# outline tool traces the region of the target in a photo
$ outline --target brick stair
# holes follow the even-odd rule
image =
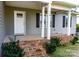
[[[19,46],[23,49],[24,57],[29,56],[27,57],[32,57],[30,56],[35,57],[42,57],[47,56],[45,49],[43,47],[44,41],[42,40],[28,40],[24,41],[20,41]]]
[[[65,44],[70,42],[73,38],[75,36],[67,36],[65,35],[64,37],[64,35],[60,37],[61,42],[60,40],[61,44]]]

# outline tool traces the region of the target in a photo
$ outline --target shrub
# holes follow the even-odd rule
[[[46,53],[50,54],[55,51],[56,51],[56,46],[52,46],[50,43],[46,43],[46,48],[45,46],[46,50]]]
[[[56,48],[60,45],[60,41],[59,38],[55,37],[53,37],[50,39],[50,43],[46,43],[45,49],[46,47],[46,52],[49,54],[54,53],[52,52],[56,51]]]
[[[78,39],[78,37],[76,35],[71,42],[73,45],[77,43]]]
[[[23,55],[22,51],[24,51],[20,48],[18,43],[20,42],[18,41],[16,42],[12,41],[8,43],[3,43],[1,49],[2,47],[2,56],[9,57],[19,57],[23,56]]]
[[[76,31],[79,32],[79,24],[76,24]]]
[[[51,42],[52,46],[56,46],[56,47],[60,46],[60,39],[57,37],[52,37],[50,41],[50,44]]]

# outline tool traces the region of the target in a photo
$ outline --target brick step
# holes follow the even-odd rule
[[[73,36],[61,36],[60,39],[62,44],[64,44],[70,42],[73,38]]]
[[[29,41],[20,41],[19,46],[23,49],[24,57],[29,56],[29,57],[33,56],[33,57],[37,56],[40,57],[41,56],[42,57],[47,56],[45,49],[43,48],[43,44],[44,44],[43,40],[31,40]]]

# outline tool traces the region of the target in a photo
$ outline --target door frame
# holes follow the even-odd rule
[[[15,19],[16,19],[16,13],[19,13],[20,12],[24,14],[24,32],[23,35],[26,35],[26,12],[25,11],[18,11],[18,10],[14,10],[14,24],[15,24]],[[21,34],[17,34],[15,33],[15,27],[14,27],[14,35],[21,35]],[[14,25],[15,26],[15,25]]]

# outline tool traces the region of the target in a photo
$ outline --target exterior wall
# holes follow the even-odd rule
[[[25,11],[26,13],[26,35],[37,35],[37,36],[41,35],[41,29],[40,28],[36,28],[36,13],[40,12],[39,13],[42,11],[30,9],[23,8],[11,7],[5,6],[5,21],[6,27],[5,25],[6,31],[6,35],[13,35],[14,33],[14,10]]]
[[[73,24],[71,28],[71,34],[76,34],[76,26],[77,16],[75,15],[73,15],[72,20],[72,24]]]
[[[4,26],[4,14],[3,16],[4,12],[4,9],[3,2],[0,1],[0,55],[1,53],[1,45],[4,40],[3,41],[5,33]]]
[[[79,15],[77,15],[77,22],[75,23],[79,24]]]
[[[51,29],[51,33],[52,35],[56,33],[63,34],[67,34],[67,27],[62,28],[64,27],[62,27],[63,23],[62,25],[63,21],[63,15],[67,15],[63,13],[61,14],[56,14],[55,24],[55,28],[53,28]],[[76,16],[74,15],[72,15],[72,25],[71,30],[71,34],[76,34]]]
[[[36,28],[36,11],[34,12],[30,11],[32,12],[28,12],[28,16],[26,13],[27,17],[26,24],[27,28],[26,26],[27,29],[26,30],[27,33],[25,34],[30,35],[41,36],[41,28],[39,27],[40,28]]]
[[[26,11],[26,35],[30,35],[41,36],[41,27],[37,28],[36,27],[36,13],[39,12],[39,13],[42,11],[37,10],[27,9],[23,8],[11,7],[5,6],[5,21],[6,27],[5,25],[6,31],[6,35],[13,35],[14,31],[14,10],[19,10]],[[59,14],[56,14],[55,21],[55,28],[52,28],[51,26],[51,36],[53,36],[53,34],[58,33],[63,34],[67,34],[67,27],[64,28],[62,27],[63,15],[66,15],[63,13]],[[73,26],[72,24],[71,30],[71,34],[75,34],[76,32],[76,28],[75,30],[76,26],[75,27],[76,23],[76,16],[73,15],[72,22]]]
[[[55,16],[56,20],[55,18],[55,24],[54,33],[64,34],[68,33],[67,32],[66,28],[63,28],[62,25],[63,18],[63,14],[56,14],[56,18]],[[53,32],[53,31],[52,30],[52,32]]]

